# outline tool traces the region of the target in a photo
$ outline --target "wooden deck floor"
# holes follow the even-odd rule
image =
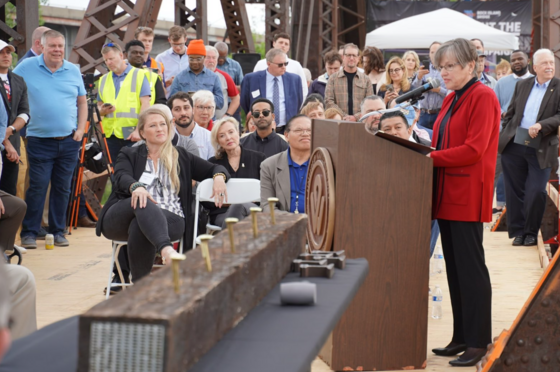
[[[103,289],[107,284],[111,250],[110,241],[96,237],[93,229],[80,228],[67,237],[72,245],[68,247],[56,247],[51,251],[44,250],[44,242],[38,241],[38,249],[29,251],[24,257],[24,265],[31,269],[35,275],[37,283],[37,306],[38,326],[42,327],[58,320],[82,313],[94,305],[104,300]],[[513,247],[505,232],[496,232],[492,233],[485,228],[484,235],[487,262],[490,272],[493,289],[493,335],[497,336],[504,329],[509,327],[542,274],[536,247]],[[429,319],[428,351],[434,347],[445,346],[451,338],[452,319],[445,272],[431,278],[430,283],[432,288],[439,283],[444,293],[443,319],[438,320]],[[446,371],[450,369],[448,362],[450,358],[438,357],[428,352],[428,363],[426,371]],[[312,372],[325,372],[331,370],[318,358],[312,365]]]

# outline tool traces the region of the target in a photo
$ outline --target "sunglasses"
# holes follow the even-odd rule
[[[261,114],[261,112],[264,117],[268,117],[271,113],[271,111],[269,110],[262,110],[262,112],[260,111],[252,111],[252,114],[254,118],[259,118]]]
[[[282,63],[275,63],[271,62],[271,64],[277,65],[280,68],[284,66],[288,67],[286,66],[288,66],[288,62]]]

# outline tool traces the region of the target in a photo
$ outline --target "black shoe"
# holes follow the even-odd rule
[[[447,346],[443,348],[438,348],[432,349],[432,351],[435,355],[442,356],[453,356],[465,351],[467,348],[466,344],[459,344],[452,342]]]
[[[512,243],[513,246],[522,246],[524,243],[524,237],[522,236],[519,236],[515,237]]]
[[[523,245],[526,246],[536,246],[537,244],[537,239],[535,236],[527,235],[524,240]]]
[[[487,352],[487,348],[467,348],[467,350],[460,356],[456,359],[449,361],[450,365],[459,367],[474,366],[485,356]]]
[[[112,286],[110,290],[110,295],[113,295],[118,293],[122,290],[123,286]],[[121,282],[119,275],[114,275],[112,280],[112,284],[120,284]],[[129,274],[123,272],[123,276],[125,279],[125,283],[130,283],[129,276]],[[105,287],[103,292],[106,296],[107,291],[107,287]]]
[[[499,208],[493,208],[492,210],[492,214],[501,214],[503,212],[503,208],[497,209]]]

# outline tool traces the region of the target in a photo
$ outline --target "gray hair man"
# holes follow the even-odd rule
[[[228,116],[233,117],[240,104],[240,95],[231,76],[227,72],[217,69],[219,54],[218,50],[212,46],[206,46],[206,57],[203,65],[211,71],[216,73],[220,79],[222,87],[223,98],[228,97],[228,100],[220,110],[216,110],[215,118],[219,120],[225,115]]]

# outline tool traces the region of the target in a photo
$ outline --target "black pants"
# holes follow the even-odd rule
[[[0,215],[0,254],[9,249],[13,249],[16,235],[18,230],[25,215],[27,207],[26,203],[21,199],[0,190],[0,197],[6,212]]]
[[[16,196],[17,190],[17,183],[19,171],[19,163],[8,160],[6,156],[6,151],[2,151],[2,160],[3,164],[2,171],[0,177],[0,190],[4,191],[11,195]]]
[[[129,241],[126,249],[122,249],[118,259],[124,272],[130,272],[134,282],[149,274],[152,268],[156,253],[166,246],[170,246],[172,241],[180,239],[183,235],[185,227],[185,219],[171,212],[162,209],[149,200],[146,207],[133,209],[131,205],[131,199],[127,198],[110,207],[103,218],[102,232],[105,237],[112,240],[120,240]]]
[[[486,348],[491,341],[491,285],[488,270],[485,263],[484,250],[482,242],[483,238],[483,224],[478,222],[453,221],[438,219],[450,293],[454,323],[452,342],[465,344],[469,347],[480,348]]]
[[[255,207],[259,207],[253,203],[245,203],[243,204],[234,204],[228,207],[226,213],[221,213],[211,217],[211,223],[217,226],[219,226],[223,229],[227,228],[225,221],[226,218],[236,218],[240,221],[242,220],[250,214],[250,208]]]
[[[546,205],[547,192],[546,187],[552,168],[541,169],[536,156],[536,149],[510,142],[504,150],[501,157],[505,186],[506,196],[508,233],[510,238],[529,235],[536,237],[540,228]]]
[[[280,134],[284,134],[285,130],[285,124],[284,126],[278,127],[275,129],[276,133]]]

